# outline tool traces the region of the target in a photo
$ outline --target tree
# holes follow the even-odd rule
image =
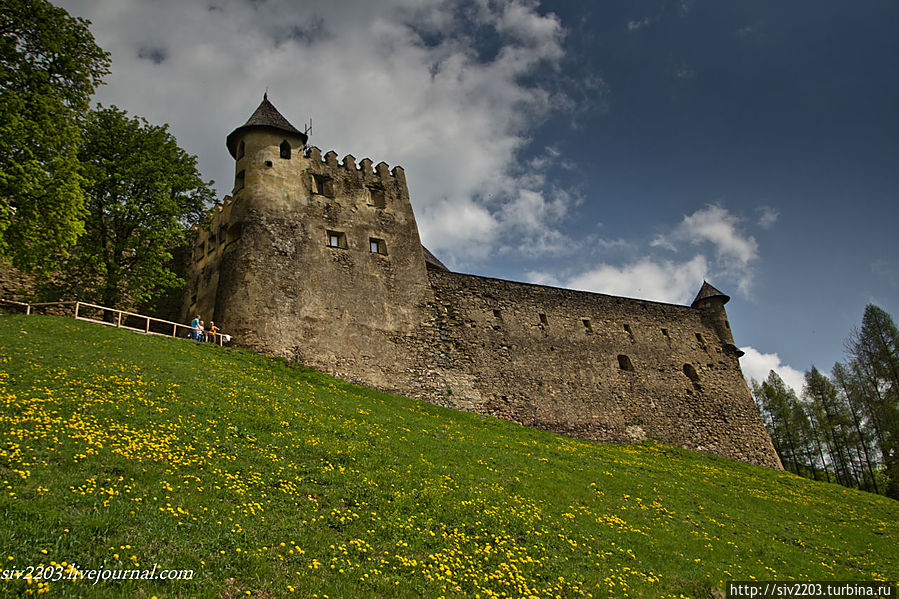
[[[85,20],[73,17],[45,0],[0,0],[0,257],[27,271],[46,271],[52,269],[75,242],[82,229],[84,180],[81,174],[77,154],[79,142],[79,115],[88,109],[92,94],[108,72],[109,55],[97,46]]]
[[[132,118],[117,108],[98,107],[85,118],[80,157],[88,179],[85,230],[64,270],[63,288],[71,295],[94,300],[111,307],[130,307],[149,300],[171,288],[183,283],[171,269],[172,251],[185,242],[189,227],[197,223],[214,197],[210,182],[203,181],[197,169],[197,159],[180,148],[166,126],[151,125],[141,118]]]
[[[887,480],[886,494],[899,500],[899,330],[888,313],[874,305],[868,305],[865,310],[861,329],[853,333],[845,346],[849,357],[849,368],[856,376],[862,402],[871,421],[880,450]]]
[[[771,370],[766,381],[759,384],[756,380],[751,381],[753,396],[762,413],[767,414],[766,424],[770,436],[783,465],[787,470],[792,469],[796,474],[800,474],[801,456],[802,449],[799,436],[801,424],[796,422],[797,414],[802,415],[801,410],[797,411],[798,401],[795,393],[782,379],[775,371]]]

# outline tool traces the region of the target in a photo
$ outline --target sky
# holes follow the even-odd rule
[[[843,356],[843,343],[872,302],[899,319],[899,247],[896,232],[899,211],[899,5],[893,0],[840,1],[810,0],[725,3],[710,0],[508,1],[358,0],[56,0],[73,15],[89,19],[97,43],[112,54],[112,72],[94,99],[168,126],[223,198],[233,187],[234,167],[224,136],[247,120],[264,94],[299,130],[311,123],[310,145],[404,168],[423,243],[454,271],[688,305],[705,279],[732,297],[727,308],[745,376],[762,380],[772,368],[798,391],[811,364],[826,372]]]

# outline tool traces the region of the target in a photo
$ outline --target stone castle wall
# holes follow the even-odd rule
[[[425,260],[402,169],[345,156],[342,161],[313,147],[303,151],[305,137],[247,126],[228,137],[235,156],[235,189],[197,235],[184,314],[213,320],[240,344],[268,353],[287,356],[345,379],[454,408],[487,414],[564,434],[602,441],[623,442],[649,439],[772,467],[780,465],[741,374],[723,303],[706,302],[701,309],[498,280],[449,272]]]
[[[412,361],[422,365],[411,383],[414,395],[442,405],[490,415],[571,436],[613,442],[652,440],[778,468],[779,463],[740,370],[737,355],[718,336],[707,316],[695,308],[519,283],[435,270],[428,272],[435,299],[420,331],[420,337],[410,344],[416,356]]]

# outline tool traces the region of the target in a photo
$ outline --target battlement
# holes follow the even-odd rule
[[[363,159],[356,166],[356,158],[351,154],[347,154],[339,163],[337,159],[337,153],[332,150],[323,155],[318,147],[308,146],[304,152],[304,157],[331,169],[341,169],[348,173],[356,173],[361,181],[369,181],[373,179],[384,180],[394,180],[401,181],[405,186],[405,178],[404,169],[400,166],[396,166],[392,169],[383,161],[372,167],[373,161],[367,157]]]

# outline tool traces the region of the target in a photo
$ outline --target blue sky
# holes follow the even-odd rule
[[[316,2],[217,0],[202,2],[118,0],[65,0],[58,4],[91,21],[96,40],[112,54],[112,73],[96,100],[169,125],[183,147],[197,156],[205,178],[215,179],[221,196],[230,191],[234,170],[223,137],[252,113],[267,87],[272,101],[297,128],[313,118],[312,145],[404,166],[424,243],[454,270],[687,304],[705,278],[732,296],[728,308],[737,344],[745,349],[744,373],[761,377],[774,366],[796,387],[811,363],[825,370],[842,357],[842,343],[871,301],[899,318],[899,265],[895,230],[899,214],[899,6],[894,1],[725,3],[706,1],[535,2],[530,0],[449,2],[406,0]]]

